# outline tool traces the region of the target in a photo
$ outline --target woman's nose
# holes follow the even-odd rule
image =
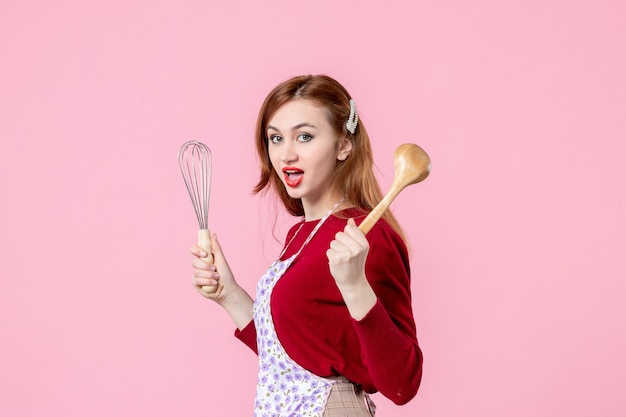
[[[296,161],[298,157],[296,152],[295,145],[292,141],[285,141],[282,146],[281,149],[281,162],[286,163],[288,163]]]

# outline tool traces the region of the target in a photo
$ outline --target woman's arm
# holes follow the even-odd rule
[[[373,382],[377,389],[396,404],[404,404],[415,396],[420,385],[422,372],[422,354],[417,341],[414,321],[412,312],[408,258],[406,247],[399,236],[387,226],[376,225],[367,238],[358,229],[354,221],[350,219],[343,232],[339,232],[327,252],[331,272],[353,319],[353,324],[360,341],[363,357]],[[371,252],[368,237],[371,241]]]

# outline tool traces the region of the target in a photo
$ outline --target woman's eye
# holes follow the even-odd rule
[[[283,138],[279,135],[271,135],[270,137],[270,141],[273,143],[279,143],[283,141]]]
[[[298,136],[298,141],[303,142],[307,142],[314,138],[310,135],[305,133],[303,133]]]

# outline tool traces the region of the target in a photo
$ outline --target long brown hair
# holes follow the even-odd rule
[[[369,137],[360,115],[354,135],[347,130],[346,125],[350,112],[350,96],[347,90],[337,81],[327,75],[304,75],[294,77],[276,86],[265,99],[258,116],[255,135],[256,146],[261,168],[259,181],[253,190],[255,194],[272,187],[289,213],[295,216],[305,215],[301,199],[294,199],[289,196],[282,182],[272,166],[269,156],[268,149],[267,124],[279,108],[289,101],[295,99],[305,99],[313,101],[327,110],[328,121],[339,137],[346,137],[352,142],[352,148],[348,157],[343,161],[337,161],[336,168],[329,182],[330,188],[347,197],[347,201],[366,212],[371,211],[383,197],[380,187],[373,171],[373,155]],[[387,210],[382,217],[404,238],[401,228],[391,212]]]

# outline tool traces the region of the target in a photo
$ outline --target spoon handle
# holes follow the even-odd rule
[[[363,234],[367,234],[372,228],[375,224],[383,215],[398,194],[400,190],[392,189],[388,193],[366,217],[361,223],[358,228]]]

